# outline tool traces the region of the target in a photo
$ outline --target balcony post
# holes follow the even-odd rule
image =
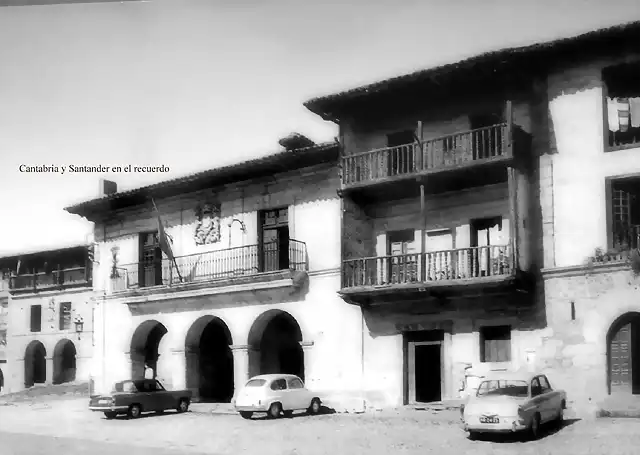
[[[36,267],[34,266],[32,270],[33,274],[33,286],[34,292],[37,288],[37,282]]]
[[[511,166],[508,169],[508,185],[509,195],[510,217],[510,242],[511,250],[510,254],[511,258],[511,273],[514,274],[518,265],[517,260],[519,256],[517,249],[519,244],[517,236],[518,236],[518,227],[519,219],[518,221],[517,199],[518,195],[517,188],[517,182],[515,168]]]
[[[419,279],[422,283],[426,281],[426,259],[425,255],[426,247],[425,243],[426,221],[427,223],[426,216],[425,192],[424,183],[420,183],[420,199],[421,233],[420,245],[421,249],[420,260],[420,272]]]
[[[60,264],[58,264],[56,277],[55,284],[58,285],[62,285],[63,283],[62,270]]]
[[[506,153],[505,155],[509,157],[513,157],[513,108],[511,100],[507,100],[505,104],[505,118],[507,126],[506,127],[505,141]]]

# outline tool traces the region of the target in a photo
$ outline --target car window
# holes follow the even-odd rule
[[[261,387],[265,385],[267,381],[264,379],[252,379],[248,381],[245,386],[248,387]]]
[[[115,393],[116,392],[132,393],[137,391],[137,389],[133,381],[123,381],[115,384],[113,389]]]
[[[157,391],[161,391],[165,390],[164,386],[158,381],[156,380],[154,384]]]
[[[537,377],[532,380],[531,385],[531,393],[532,397],[538,396],[542,393],[542,389],[539,382],[538,378]]]
[[[551,391],[551,387],[546,376],[539,376],[539,380],[542,392],[542,393],[546,393],[550,391]]]
[[[302,382],[299,378],[290,378],[288,382],[288,388],[291,389],[300,389],[304,388],[304,386]]]
[[[274,380],[271,385],[271,390],[285,390],[286,388],[286,380],[284,379],[276,379],[278,380]]]
[[[480,397],[489,395],[494,396],[526,397],[528,396],[528,385],[526,381],[516,380],[508,380],[499,379],[495,380],[486,380],[482,382],[478,388],[476,395]]]

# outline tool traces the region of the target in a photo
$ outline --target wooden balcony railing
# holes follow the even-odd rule
[[[507,141],[509,136],[507,123],[476,129],[425,141],[420,144],[416,143],[378,149],[342,157],[342,182],[344,186],[368,183],[373,183],[395,177],[416,174],[435,169],[442,169],[460,164],[476,162],[501,157],[508,157],[510,152]],[[522,134],[527,134],[518,127],[513,127],[513,134],[516,139]]]
[[[145,287],[207,281],[220,279],[241,277],[282,270],[307,271],[307,258],[306,243],[295,240],[289,240],[288,245],[281,249],[276,241],[262,245],[257,244],[220,250],[204,253],[180,256],[176,256],[176,264],[164,257],[161,261],[146,263],[133,263],[118,267],[114,275],[112,271],[112,290],[117,291]]]
[[[417,283],[428,283],[510,275],[513,271],[511,245],[487,246],[473,247],[423,253],[373,257],[347,260],[343,261],[343,289]]]
[[[612,232],[613,247],[617,249],[624,250],[639,248],[640,246],[640,225],[614,225]]]
[[[23,274],[11,276],[9,284],[10,290],[40,290],[52,288],[81,285],[89,285],[91,282],[91,272],[90,268],[82,266],[82,267],[65,268],[65,269],[60,268],[48,273],[43,272],[28,274]]]

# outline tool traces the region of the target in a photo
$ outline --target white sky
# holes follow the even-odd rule
[[[96,197],[100,176],[115,180],[123,190],[277,151],[277,139],[295,130],[317,141],[332,140],[337,133],[335,126],[310,113],[301,104],[309,98],[503,47],[523,45],[640,19],[640,0],[403,0],[353,0],[349,2],[304,0],[151,0],[147,2],[118,2],[0,8],[0,195],[0,255],[84,241],[92,225],[63,211],[64,206]],[[19,172],[19,165],[167,165],[172,172],[164,174],[29,174]]]

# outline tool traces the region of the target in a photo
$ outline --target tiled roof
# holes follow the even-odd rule
[[[588,52],[594,47],[614,49],[622,42],[637,49],[640,41],[640,20],[628,23],[601,29],[575,36],[521,47],[507,48],[478,55],[457,62],[429,68],[336,93],[311,99],[304,103],[308,109],[327,120],[337,121],[336,111],[350,102],[377,94],[388,92],[414,84],[424,86],[429,84],[438,85],[440,81],[457,73],[462,73],[483,65],[488,67],[490,71],[509,63],[517,62],[523,64],[543,64],[550,63],[552,59],[532,61],[532,57],[542,57],[546,59],[551,56],[552,52],[559,52],[565,55],[570,56],[577,51]]]
[[[323,163],[337,162],[338,156],[338,144],[334,142],[329,142],[295,150],[287,150],[250,160],[218,168],[211,169],[164,181],[154,184],[130,190],[119,192],[64,208],[67,212],[91,219],[98,214],[147,202],[151,197],[162,198],[219,186],[226,184],[267,176],[279,172],[284,172]]]

